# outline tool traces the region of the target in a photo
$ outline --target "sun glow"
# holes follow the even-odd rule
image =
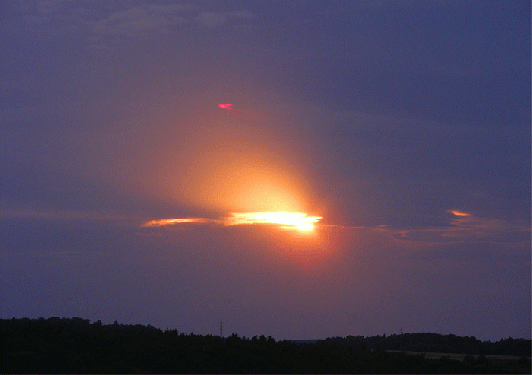
[[[322,217],[316,216],[309,216],[305,213],[295,212],[296,213],[286,212],[242,212],[238,213],[233,213],[228,217],[224,219],[224,225],[238,225],[261,224],[266,224],[277,225],[281,228],[288,229],[297,229],[303,231],[309,231],[314,229],[314,223],[316,223],[323,218]]]

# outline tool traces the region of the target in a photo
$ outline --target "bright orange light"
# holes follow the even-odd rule
[[[259,224],[271,224],[278,225],[282,228],[291,229],[296,229],[304,231],[309,231],[313,229],[315,223],[322,219],[322,217],[316,216],[309,216],[305,213],[301,213],[297,212],[293,213],[287,212],[246,212],[242,213],[233,213],[228,217],[224,219],[224,224],[229,226],[234,225]]]
[[[302,223],[297,225],[297,229],[304,231],[309,231],[313,229],[314,229],[314,225],[310,223]]]

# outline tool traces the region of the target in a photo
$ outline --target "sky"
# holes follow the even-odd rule
[[[79,317],[105,323],[141,324],[188,333],[218,335],[223,321],[223,335],[267,335],[279,340],[421,332],[474,336],[482,340],[531,337],[531,10],[530,1],[375,1],[112,1],[1,1],[0,7],[0,318]]]

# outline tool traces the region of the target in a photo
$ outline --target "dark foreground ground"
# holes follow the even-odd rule
[[[42,319],[0,319],[0,373],[526,373],[530,374],[530,340],[507,339],[494,343],[482,343],[474,338],[432,334],[412,334],[368,337],[352,336],[307,342],[276,341],[270,337],[242,338],[235,334],[227,338],[179,333],[175,330],[162,331],[151,326],[91,323],[81,318],[63,319],[58,318]],[[440,356],[436,358],[422,354],[411,354],[410,348],[427,348],[422,352],[439,352]],[[456,354],[445,355],[445,349],[462,354],[456,359]]]

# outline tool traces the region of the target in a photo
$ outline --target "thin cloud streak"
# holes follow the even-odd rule
[[[427,228],[397,228],[389,225],[367,226],[356,226],[326,223],[319,223],[324,218],[320,216],[310,216],[305,213],[272,213],[266,212],[244,213],[230,213],[219,218],[189,217],[156,219],[146,220],[139,216],[130,216],[103,212],[66,210],[52,210],[27,208],[0,209],[0,219],[72,220],[81,220],[140,223],[137,228],[157,228],[187,225],[191,224],[224,227],[243,225],[274,225],[284,228],[296,228],[300,226],[310,225],[322,228],[335,228],[347,230],[369,230],[389,238],[398,244],[415,247],[432,246],[443,244],[457,243],[480,242],[530,246],[531,228],[521,224],[508,222],[504,220],[478,216],[458,210],[446,210],[454,216],[447,219],[447,225]]]
[[[142,3],[135,5],[129,2],[115,2],[104,7],[98,2],[85,2],[80,5],[72,2],[47,0],[35,4],[25,3],[20,8],[28,25],[39,28],[44,27],[46,33],[55,34],[65,34],[73,31],[85,29],[93,48],[102,49],[110,49],[110,43],[114,44],[121,41],[140,39],[147,39],[166,34],[186,26],[193,27],[200,27],[212,30],[232,22],[250,20],[258,16],[246,9],[227,11],[210,11],[198,4],[162,4]]]
[[[22,208],[20,209],[4,209],[0,210],[0,219],[31,219],[54,220],[84,220],[107,221],[111,221],[132,220],[128,216],[97,212],[93,212],[69,210],[42,210],[27,208]]]
[[[157,219],[144,222],[140,226],[141,228],[150,227],[159,227],[168,226],[191,223],[198,224],[210,224],[227,226],[244,225],[278,225],[282,228],[309,230],[313,228],[315,223],[323,218],[319,216],[309,216],[304,213],[280,212],[240,212],[238,213],[231,213],[227,216],[220,219],[192,218]]]
[[[467,217],[472,215],[469,213],[463,212],[456,210],[448,210],[447,212],[451,213],[456,216],[463,217]]]
[[[419,229],[395,229],[384,226],[377,227],[376,229],[390,236],[396,243],[408,244],[415,247],[432,246],[447,243],[459,243],[480,242],[530,246],[530,236],[531,228],[518,223],[512,223],[499,219],[480,217],[475,216],[472,214],[454,210],[446,211],[456,216],[448,220],[448,225],[440,227],[434,227]]]
[[[158,219],[142,222],[140,228],[173,226],[187,224],[200,224],[222,226],[261,224],[265,225],[279,224],[289,228],[297,227],[296,219],[316,225],[322,228],[336,228],[348,230],[369,230],[383,235],[404,246],[420,247],[456,243],[481,242],[520,245],[529,245],[531,228],[520,224],[510,223],[500,219],[477,217],[472,214],[456,210],[445,211],[456,216],[447,220],[449,225],[419,229],[415,228],[395,228],[387,225],[371,226],[354,226],[335,224],[323,224],[319,223],[322,217],[296,213],[294,218],[271,218],[264,216],[273,213],[257,213],[264,215],[262,216],[251,213],[232,213],[228,216],[218,219],[196,218]]]
[[[241,10],[243,11],[221,12],[201,12],[198,17],[199,23],[208,28],[212,29],[222,25],[227,22],[231,19],[252,19],[256,17],[253,13],[247,10]]]
[[[221,224],[221,221],[219,220],[200,218],[178,218],[174,219],[157,219],[151,220],[144,222],[140,225],[141,228],[156,227],[161,227],[181,224],[188,223],[194,223],[205,224],[210,223],[217,224]]]

